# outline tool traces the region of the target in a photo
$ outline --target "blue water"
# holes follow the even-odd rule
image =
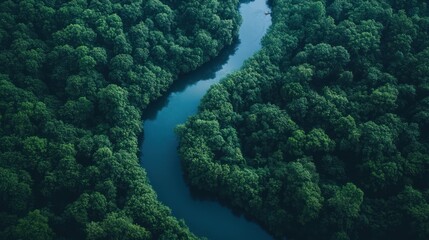
[[[203,200],[192,197],[189,187],[185,184],[177,150],[178,142],[174,130],[177,125],[185,122],[189,116],[196,114],[199,102],[210,86],[218,82],[228,74],[238,70],[246,59],[250,57],[261,48],[261,40],[271,23],[271,16],[264,13],[270,10],[264,0],[257,0],[240,4],[240,11],[243,20],[239,34],[239,43],[224,51],[219,57],[192,73],[180,77],[165,96],[149,106],[144,116],[144,140],[142,147],[141,165],[145,168],[152,186],[157,193],[159,200],[172,209],[173,216],[184,220],[192,232],[199,236],[203,236],[213,240],[244,239],[273,239],[258,225],[241,216],[235,215],[231,210],[214,201]]]

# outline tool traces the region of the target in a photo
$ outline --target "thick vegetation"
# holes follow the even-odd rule
[[[237,32],[239,21],[236,0],[161,0],[0,0],[0,226],[0,239],[195,239],[184,224],[173,217],[168,209],[157,201],[137,158],[142,110],[154,99],[160,96],[180,73],[192,70],[219,53],[222,48],[231,43]]]
[[[212,87],[201,103],[199,113],[178,128],[180,139],[180,151],[187,180],[194,188],[217,197],[264,225],[273,235],[290,239],[429,239],[429,7],[427,1],[379,0],[273,0],[273,26],[263,42],[263,50],[247,63],[242,70],[231,75],[220,84]]]

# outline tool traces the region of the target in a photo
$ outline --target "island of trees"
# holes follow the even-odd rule
[[[144,170],[139,165],[138,154],[138,137],[141,133],[141,115],[147,105],[166,91],[178,74],[191,71],[215,56],[236,37],[240,20],[237,0],[30,0],[1,0],[0,8],[0,239],[182,239],[192,239],[196,238],[183,223],[172,216],[169,209],[156,200],[156,195],[149,184]]]
[[[176,129],[180,137],[180,152],[187,181],[194,189],[217,198],[261,224],[277,238],[298,239],[429,239],[429,6],[425,0],[271,0],[273,25],[263,42],[263,50],[248,61],[242,70],[231,75],[219,84],[212,87],[201,103],[198,114]]]

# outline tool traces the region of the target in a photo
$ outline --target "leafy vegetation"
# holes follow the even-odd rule
[[[183,223],[172,216],[169,209],[158,202],[137,157],[142,112],[150,102],[160,96],[180,73],[191,71],[218,54],[224,46],[231,44],[237,32],[240,19],[237,10],[238,0],[207,0],[203,1],[185,0],[71,0],[5,0],[0,3],[0,239],[192,239],[196,238]]]
[[[372,0],[272,0],[273,25],[264,40],[262,51],[248,61],[242,70],[231,75],[220,84],[213,86],[201,102],[199,113],[177,128],[180,138],[180,152],[187,180],[193,188],[221,199],[246,215],[258,221],[276,237],[292,239],[429,239],[429,15],[429,7],[426,1]]]

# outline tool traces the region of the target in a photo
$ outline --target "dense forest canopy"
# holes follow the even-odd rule
[[[242,70],[231,75],[218,85],[213,86],[201,102],[199,113],[177,128],[180,138],[180,152],[187,181],[195,189],[216,197],[260,223],[277,238],[301,239],[429,239],[429,7],[427,1],[377,0],[271,0],[273,25],[264,40],[262,51],[249,60]]]
[[[178,74],[193,70],[216,55],[236,37],[240,20],[237,9],[239,0],[120,0],[2,0],[0,6],[0,239],[192,239],[196,238],[183,223],[172,216],[169,209],[159,203],[138,160],[138,137],[141,132],[141,115],[147,105],[166,91]]]

